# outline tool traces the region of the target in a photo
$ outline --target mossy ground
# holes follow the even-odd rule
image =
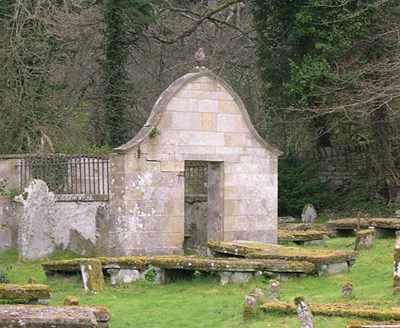
[[[37,278],[38,282],[50,285],[53,293],[50,305],[62,305],[65,297],[69,295],[79,296],[80,304],[104,305],[110,310],[112,318],[110,323],[111,328],[132,327],[210,327],[281,328],[299,328],[298,316],[273,313],[266,314],[259,311],[254,319],[244,322],[242,316],[244,298],[255,286],[267,290],[268,280],[262,279],[235,285],[220,286],[214,276],[199,275],[192,281],[184,281],[167,285],[155,285],[147,281],[139,281],[123,287],[111,287],[107,285],[103,293],[92,295],[85,293],[79,276],[73,276],[67,279],[47,279],[39,262],[18,263],[16,252],[0,253],[0,269],[12,263],[13,266],[8,275],[12,283],[25,283],[33,276]],[[352,272],[326,277],[307,277],[280,282],[281,301],[291,301],[298,296],[302,296],[310,303],[314,302],[318,303],[337,302],[342,300],[341,290],[344,282],[353,283],[353,300],[374,303],[384,306],[400,306],[400,296],[392,296],[393,276],[393,254],[395,238],[375,239],[375,246],[370,250],[362,250],[358,256]],[[358,318],[345,318],[326,316],[314,316],[315,326],[319,328],[331,327],[329,328],[344,327],[346,323],[364,321]],[[354,238],[327,239],[328,249],[352,250]],[[310,246],[306,248],[316,249],[320,246]]]

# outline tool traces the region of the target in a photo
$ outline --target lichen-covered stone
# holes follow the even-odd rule
[[[364,304],[359,302],[338,302],[334,303],[319,304],[313,303],[309,304],[310,309],[314,315],[331,315],[349,317],[355,317],[366,318],[374,320],[400,320],[400,307],[390,307],[392,308],[381,307],[377,305]],[[270,312],[273,311],[287,313],[296,313],[296,306],[291,302],[266,302],[259,307],[266,312]]]
[[[356,233],[355,250],[357,251],[363,249],[369,249],[373,247],[373,239],[375,235],[375,230],[371,229],[367,229],[369,230],[361,230]]]
[[[103,268],[108,268],[135,269],[139,270],[146,269],[149,264],[149,259],[145,257],[139,256],[133,256],[131,257],[98,257],[93,259],[99,260]],[[42,266],[47,274],[53,274],[59,272],[80,272],[80,262],[86,259],[80,258],[75,258],[77,259],[59,260],[52,261],[48,260],[42,262]]]
[[[400,326],[400,321],[382,321],[378,322],[354,322],[347,325],[346,324],[346,328],[399,328]]]
[[[331,220],[325,223],[330,229],[356,229],[358,224],[358,219],[356,218],[345,218],[343,219]],[[369,227],[370,225],[370,220],[366,218],[360,218],[360,227],[361,229],[365,229]]]
[[[45,299],[51,297],[51,290],[49,286],[40,284],[24,284],[20,285],[16,284],[0,284],[0,298],[3,299]]]
[[[284,272],[303,272],[308,273],[312,272],[315,268],[313,264],[306,262],[294,262],[282,260],[256,260],[232,258],[201,258],[178,256],[162,256],[158,257],[151,257],[150,261],[152,265],[166,269],[182,269],[189,270],[212,271],[261,271]]]
[[[66,306],[77,306],[79,305],[79,301],[78,297],[74,296],[68,296],[64,299],[64,303],[62,303]]]
[[[89,291],[94,293],[103,291],[105,287],[104,277],[103,275],[101,261],[94,259],[82,259],[80,262],[82,277],[84,285],[85,291]]]
[[[323,239],[327,234],[326,232],[322,231],[316,231],[312,230],[300,231],[282,230],[278,230],[278,242],[306,242],[318,240],[323,240]]]
[[[257,308],[257,303],[256,296],[252,294],[249,294],[245,296],[245,299],[243,307],[242,315],[244,320],[247,320],[252,319],[255,317]]]
[[[242,256],[251,259],[282,259],[292,261],[306,261],[317,265],[340,262],[354,261],[357,254],[357,252],[350,251],[330,250],[322,250],[308,249],[293,247],[288,247],[272,244],[247,241],[241,241],[225,242],[216,241],[208,244],[210,250],[216,253],[228,254]]]
[[[2,305],[0,309],[1,327],[29,327],[52,328],[62,328],[66,327],[71,328],[93,328],[98,326],[96,318],[91,308],[71,307],[39,306],[23,305]]]

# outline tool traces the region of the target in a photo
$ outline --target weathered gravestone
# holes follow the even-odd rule
[[[105,287],[104,276],[102,270],[102,265],[100,260],[96,259],[82,259],[80,262],[81,273],[85,291],[88,292],[95,293],[102,292]]]
[[[48,187],[44,181],[35,179],[26,187],[24,193],[14,198],[19,204],[16,211],[18,226],[18,239],[17,243],[20,260],[24,261],[47,258],[55,251],[54,232],[55,204],[55,195],[49,191]]]
[[[302,214],[302,222],[308,224],[312,224],[314,223],[316,218],[317,218],[317,214],[315,209],[313,205],[311,204],[306,204],[303,209]]]

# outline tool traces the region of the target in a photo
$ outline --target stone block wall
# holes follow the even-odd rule
[[[267,144],[259,136],[252,125],[242,102],[230,87],[223,81],[208,71],[188,74],[174,82],[159,98],[144,128],[128,143],[115,149],[116,154],[111,159],[111,185],[110,206],[113,225],[110,231],[111,249],[113,253],[120,255],[163,253],[181,253],[184,239],[184,214],[185,210],[184,175],[185,161],[202,161],[209,162],[209,171],[213,170],[213,178],[208,181],[214,183],[208,196],[208,239],[245,239],[257,241],[276,242],[277,216],[277,159],[279,152]]]
[[[310,160],[320,165],[321,169],[319,175],[320,180],[323,181],[330,180],[335,188],[345,188],[353,184],[358,180],[362,179],[372,185],[375,181],[376,177],[376,173],[373,168],[367,146],[342,146],[340,147],[331,147],[321,148],[314,151],[305,153],[302,157]]]

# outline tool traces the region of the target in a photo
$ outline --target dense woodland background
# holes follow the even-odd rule
[[[399,116],[400,108],[400,5],[398,0],[176,0],[166,1],[130,0],[0,0],[0,154],[51,152],[83,153],[108,151],[133,137],[146,120],[156,99],[169,84],[195,67],[194,53],[200,46],[206,50],[206,67],[227,80],[242,98],[259,133],[269,142],[286,153],[281,160],[280,179],[280,199],[296,200],[295,208],[281,207],[281,214],[297,214],[304,202],[315,202],[319,208],[349,205],[355,207],[364,201],[377,201],[384,205],[396,205],[400,200]],[[341,145],[367,146],[378,177],[376,185],[367,193],[361,182],[356,188],[349,188],[336,197],[329,186],[313,180],[319,169],[297,158],[302,154],[313,149]]]

